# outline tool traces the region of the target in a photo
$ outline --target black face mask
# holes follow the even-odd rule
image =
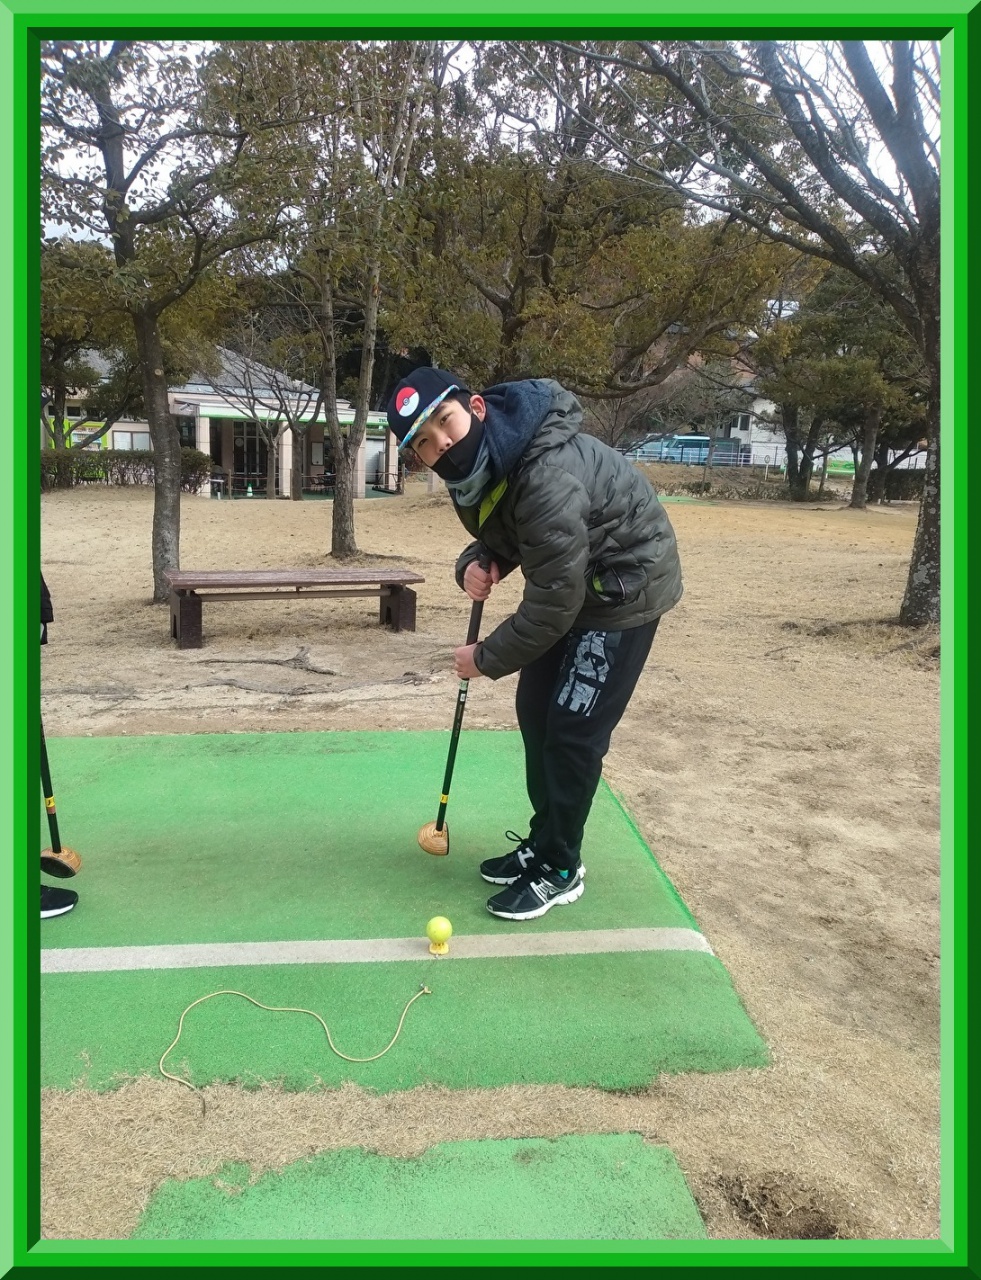
[[[442,479],[453,482],[462,481],[470,475],[483,437],[484,423],[470,410],[471,424],[467,435],[440,456],[432,465],[432,470]]]

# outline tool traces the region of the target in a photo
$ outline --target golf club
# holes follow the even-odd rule
[[[460,736],[469,683],[468,678],[460,681],[440,802],[436,822],[423,825],[418,835],[418,843],[423,850],[432,855],[444,856],[449,854],[449,832],[445,817],[456,754]],[[473,601],[466,643],[470,645],[477,642],[482,617],[483,601]]]
[[[44,873],[60,878],[68,878],[74,876],[81,868],[81,859],[78,853],[69,847],[61,845],[56,814],[55,802],[51,780],[43,724],[41,725],[40,746],[41,777],[45,804],[52,844],[41,852],[41,869]]]

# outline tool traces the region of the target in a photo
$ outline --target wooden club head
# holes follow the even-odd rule
[[[435,856],[446,856],[449,852],[449,836],[448,825],[444,823],[443,827],[440,831],[434,821],[423,826],[418,833],[418,844],[426,852]]]

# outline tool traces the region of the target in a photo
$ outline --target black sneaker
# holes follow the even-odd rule
[[[41,883],[41,918],[44,919],[62,915],[72,911],[78,900],[78,895],[75,891],[47,885]]]
[[[527,871],[534,859],[534,852],[529,840],[523,839],[512,831],[507,831],[505,835],[507,839],[517,842],[516,848],[504,856],[488,859],[481,863],[479,867],[480,874],[485,881],[492,884],[509,885]]]
[[[486,860],[479,865],[479,873],[485,881],[492,884],[509,885],[513,883],[530,869],[534,860],[534,852],[529,840],[523,839],[512,831],[506,831],[505,837],[517,842],[517,847],[511,852],[503,856]],[[580,861],[579,868],[580,875],[584,875],[585,868]]]
[[[497,917],[514,920],[528,920],[542,916],[555,905],[569,904],[581,896],[584,889],[582,872],[579,867],[565,878],[546,864],[541,864],[527,871],[501,892],[487,901],[487,909]]]

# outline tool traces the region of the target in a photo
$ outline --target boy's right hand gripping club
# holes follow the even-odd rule
[[[436,821],[423,826],[418,833],[418,843],[425,852],[438,856],[449,855],[449,832],[445,817],[453,771],[467,697],[469,680],[461,679],[459,687],[441,796]],[[466,643],[470,645],[477,642],[482,617],[483,601],[473,601]],[[481,560],[481,567],[488,569],[488,565]]]

